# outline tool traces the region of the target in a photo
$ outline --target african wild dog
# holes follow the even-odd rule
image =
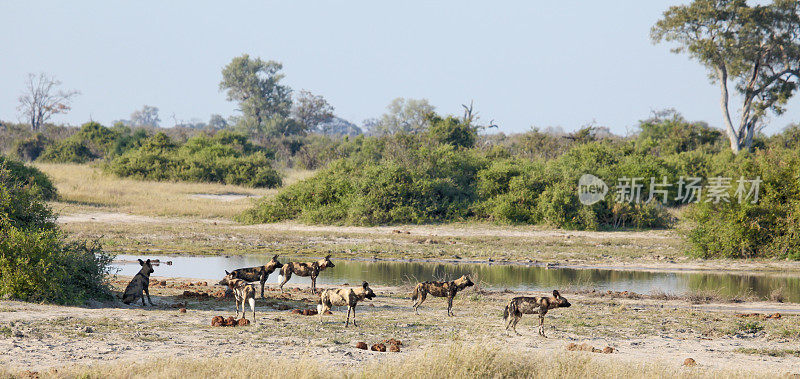
[[[508,304],[505,308],[503,317],[507,322],[506,331],[511,327],[517,335],[521,335],[516,330],[516,325],[521,318],[523,314],[539,314],[539,334],[546,338],[543,325],[545,316],[548,310],[563,307],[570,307],[571,305],[565,298],[561,296],[557,290],[553,290],[553,297],[516,297],[510,300]]]
[[[453,299],[458,292],[474,284],[467,275],[462,275],[461,277],[453,281],[443,282],[434,282],[430,281],[417,284],[412,294],[412,300],[415,301],[413,306],[416,314],[418,314],[418,308],[425,300],[428,293],[437,297],[447,297],[448,301],[448,306],[447,310],[448,316],[454,316],[451,310]]]
[[[220,282],[220,284],[227,285],[229,289],[231,289],[234,295],[236,304],[236,318],[239,319],[239,305],[241,304],[242,312],[242,318],[245,318],[245,306],[248,302],[253,312],[253,322],[256,322],[255,307],[255,289],[253,285],[244,280],[235,277],[232,272],[225,271],[227,275]]]
[[[244,280],[248,282],[260,282],[261,286],[261,298],[265,298],[264,293],[265,283],[269,275],[275,271],[275,269],[279,269],[284,266],[277,260],[278,255],[274,255],[270,261],[266,265],[255,267],[237,269],[231,272],[234,278]]]
[[[152,300],[150,299],[149,292],[149,275],[154,272],[150,259],[143,261],[139,259],[137,260],[142,267],[138,273],[134,276],[126,288],[122,300],[126,305],[134,302],[141,298],[142,300],[142,305],[145,306],[145,301],[144,294],[146,294],[148,302],[153,306]]]
[[[281,292],[283,292],[283,285],[291,278],[292,274],[304,277],[311,277],[311,289],[312,293],[316,293],[316,279],[320,272],[327,268],[331,268],[336,267],[330,259],[331,254],[320,260],[315,262],[289,262],[283,265],[280,275],[284,277],[280,285]]]
[[[356,327],[355,309],[358,302],[365,299],[370,300],[376,296],[373,291],[369,288],[368,284],[365,280],[360,288],[351,288],[331,289],[323,290],[320,295],[320,302],[316,309],[321,317],[325,312],[330,310],[331,306],[341,306],[348,305],[348,311],[345,327],[349,326],[349,321],[351,310],[353,317],[353,323]]]

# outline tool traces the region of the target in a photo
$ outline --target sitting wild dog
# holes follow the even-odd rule
[[[242,314],[242,318],[245,318],[245,308],[246,304],[248,302],[253,312],[253,322],[256,322],[255,307],[255,287],[246,281],[235,277],[232,272],[225,271],[227,275],[220,282],[220,284],[227,285],[233,292],[236,304],[236,318],[239,319],[239,306],[241,303]]]
[[[329,289],[321,291],[320,302],[317,308],[318,314],[321,316],[333,306],[348,306],[348,312],[345,327],[349,326],[349,321],[351,310],[353,317],[353,323],[356,327],[355,309],[358,302],[364,299],[370,300],[376,296],[373,291],[369,288],[368,283],[364,281],[361,288],[356,288]]]
[[[545,316],[548,310],[563,307],[570,307],[571,305],[565,298],[561,296],[557,290],[553,290],[553,297],[516,297],[510,300],[508,304],[505,308],[503,317],[507,322],[506,331],[511,327],[517,335],[521,335],[515,329],[516,325],[521,318],[523,314],[539,314],[539,334],[546,338],[543,325]]]
[[[150,259],[143,261],[139,259],[137,260],[142,267],[138,273],[134,276],[126,288],[122,300],[126,305],[134,302],[141,298],[142,300],[142,305],[145,306],[145,301],[144,294],[146,294],[148,302],[153,306],[152,300],[150,299],[149,292],[149,275],[154,272]]]
[[[437,297],[447,297],[448,301],[448,309],[447,307],[448,316],[454,316],[451,310],[453,299],[458,292],[474,284],[467,275],[464,275],[454,281],[444,282],[425,282],[417,284],[412,294],[412,298],[415,302],[413,306],[416,314],[418,314],[418,308],[425,300],[428,293]]]
[[[283,265],[280,275],[284,277],[280,285],[281,292],[283,292],[283,285],[291,278],[292,274],[304,277],[311,277],[311,287],[312,293],[316,293],[316,279],[320,272],[327,268],[331,268],[336,267],[330,259],[330,255],[328,255],[321,260],[307,263],[303,262],[289,262]]]
[[[265,298],[264,293],[265,283],[269,275],[275,271],[275,269],[279,269],[284,266],[277,260],[278,255],[275,255],[266,265],[255,267],[237,269],[231,272],[234,278],[244,280],[248,282],[260,282],[261,286],[261,298]]]

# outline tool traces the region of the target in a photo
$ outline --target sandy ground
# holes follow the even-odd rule
[[[636,362],[662,362],[679,369],[685,358],[691,357],[704,367],[750,370],[757,366],[775,374],[800,373],[800,357],[793,355],[778,357],[761,354],[745,354],[740,349],[767,349],[790,352],[800,350],[799,305],[771,303],[713,304],[695,306],[679,300],[662,301],[650,299],[606,298],[565,293],[573,307],[551,311],[546,320],[548,339],[536,336],[536,317],[526,316],[517,327],[522,336],[506,336],[501,316],[502,308],[509,298],[524,293],[488,292],[470,289],[459,295],[454,304],[455,318],[445,317],[445,299],[429,298],[416,317],[411,309],[408,288],[388,287],[373,288],[379,297],[358,307],[358,327],[343,328],[345,309],[336,309],[333,316],[305,316],[292,314],[286,308],[314,308],[317,299],[304,288],[292,288],[285,296],[273,289],[267,292],[267,299],[258,299],[256,323],[245,327],[210,327],[210,320],[214,315],[233,316],[233,301],[226,299],[185,297],[184,291],[218,293],[222,288],[209,283],[189,286],[190,280],[153,277],[167,281],[167,286],[151,286],[155,307],[117,303],[95,303],[88,307],[69,307],[8,301],[0,301],[0,361],[13,372],[25,370],[39,371],[75,364],[85,365],[115,361],[139,361],[161,357],[208,357],[237,355],[243,352],[279,358],[306,359],[337,365],[355,366],[381,359],[395,359],[436,346],[456,343],[495,346],[514,346],[524,352],[564,350],[569,343],[586,343],[599,348],[611,345],[617,352],[607,355],[585,352],[579,354],[596,354],[602,358]],[[353,344],[362,340],[369,345],[390,338],[403,341],[402,353],[381,353],[356,349]],[[741,318],[734,314],[750,308],[781,312],[781,319]],[[118,290],[124,287],[127,278],[121,278],[113,283]]]

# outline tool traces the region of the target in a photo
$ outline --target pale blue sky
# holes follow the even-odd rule
[[[206,121],[212,112],[231,116],[235,108],[218,89],[221,67],[242,53],[283,62],[286,83],[296,90],[306,89],[326,97],[340,116],[359,124],[366,118],[379,116],[394,97],[428,98],[441,113],[460,113],[460,105],[472,99],[484,120],[494,119],[504,133],[526,131],[532,126],[560,126],[569,131],[593,121],[623,135],[654,110],[673,106],[689,118],[721,126],[717,87],[710,85],[703,67],[685,57],[671,54],[667,45],[651,45],[648,30],[666,8],[682,1],[640,0],[598,1],[262,1],[95,1],[32,1],[0,0],[0,120],[18,120],[16,105],[27,73],[43,71],[57,76],[67,88],[81,90],[71,113],[54,117],[56,123],[79,124],[90,118],[105,123],[125,117],[144,104],[160,107],[163,125],[171,125],[173,112],[179,121],[197,118]],[[789,123],[800,121],[800,101],[794,98],[785,117],[771,119],[767,132],[777,132]]]

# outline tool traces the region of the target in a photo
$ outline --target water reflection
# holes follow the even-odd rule
[[[365,280],[376,285],[398,285],[417,280],[436,280],[457,277],[464,274],[470,274],[487,288],[498,289],[549,291],[553,289],[592,289],[649,293],[656,291],[678,294],[687,292],[712,290],[724,295],[752,294],[760,298],[768,298],[774,289],[781,289],[788,302],[800,302],[800,278],[756,275],[693,273],[657,273],[642,271],[626,271],[602,269],[549,269],[531,266],[471,264],[335,260],[336,267],[325,271],[318,279],[319,284],[355,284]],[[269,259],[264,256],[201,257],[151,256],[148,258],[173,261],[172,265],[155,266],[154,276],[195,278],[210,280],[220,280],[226,270],[261,265]],[[122,275],[134,275],[140,267],[135,261],[138,256],[121,255],[116,258],[130,263],[114,262]],[[292,277],[290,284],[310,283],[309,278]],[[277,283],[280,279],[277,272],[269,276],[268,283]]]

